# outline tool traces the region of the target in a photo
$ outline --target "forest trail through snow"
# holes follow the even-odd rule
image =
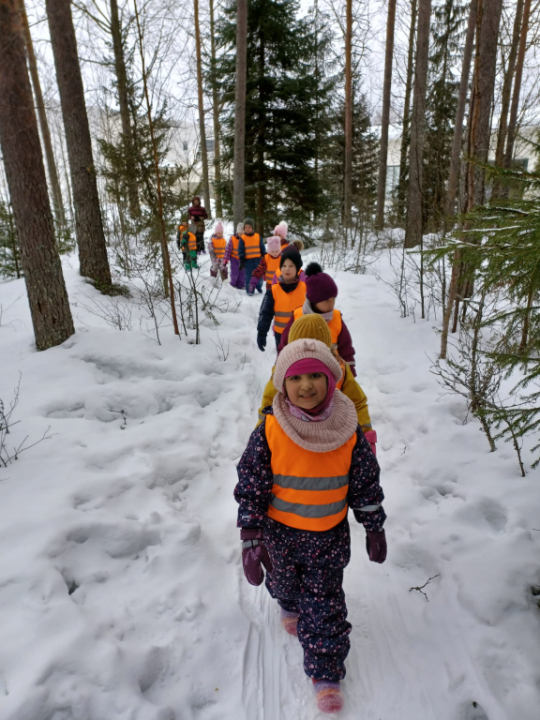
[[[16,720],[319,720],[298,642],[281,628],[277,606],[263,587],[253,588],[243,579],[234,499],[235,467],[255,423],[261,395],[275,357],[272,343],[263,355],[254,344],[259,301],[224,285],[217,327],[209,318],[202,323],[203,345],[191,346],[162,329],[162,347],[143,333],[113,330],[88,310],[97,295],[67,262],[64,267],[78,333],[60,347],[36,354],[22,281],[0,284],[0,304],[7,308],[0,331],[2,378],[0,397],[7,399],[22,372],[21,391],[14,437],[40,437],[49,424],[53,435],[0,474],[0,718]],[[540,703],[538,613],[529,585],[539,582],[538,492],[533,474],[520,479],[510,447],[491,455],[476,423],[467,423],[464,402],[442,394],[429,370],[439,342],[430,322],[401,319],[389,288],[373,276],[335,273],[340,292],[337,303],[352,334],[357,353],[358,380],[368,395],[386,499],[389,558],[382,567],[368,562],[364,530],[352,520],[352,560],[345,573],[345,592],[353,628],[344,689],[346,705],[342,720],[536,720]],[[378,263],[381,275],[390,272],[384,254]],[[424,595],[411,590],[433,577]]]

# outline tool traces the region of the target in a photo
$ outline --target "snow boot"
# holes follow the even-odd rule
[[[297,626],[298,618],[298,613],[284,610],[285,609],[281,608],[281,622],[283,626],[287,633],[296,637],[298,636]]]
[[[316,695],[317,707],[322,713],[331,714],[340,712],[343,708],[344,702],[343,697],[340,691],[340,686],[339,681],[335,681],[317,680],[313,679],[313,684]]]

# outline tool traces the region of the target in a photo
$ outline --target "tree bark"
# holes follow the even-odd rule
[[[20,9],[18,0],[0,0],[0,121],[0,140],[21,252],[21,257],[37,348],[43,350],[61,343],[75,332],[60,260],[56,247],[53,222],[31,88],[27,70]]]
[[[446,206],[446,214],[449,218],[454,215],[455,204],[458,186],[460,163],[460,159],[463,137],[463,123],[470,77],[470,73],[477,15],[477,0],[471,0],[466,38],[463,54],[463,60],[456,112],[454,133],[452,144]],[[470,110],[473,104],[470,103]],[[447,224],[447,218],[444,223]]]
[[[352,185],[352,132],[353,110],[352,85],[352,0],[347,0],[346,5],[345,59],[345,96],[344,139],[345,143],[344,156],[344,223],[346,243],[347,245],[348,232],[351,227]]]
[[[122,131],[122,141],[124,149],[127,173],[128,177],[127,184],[129,209],[132,217],[139,217],[141,212],[136,177],[136,169],[133,133],[131,124],[128,89],[128,81],[124,50],[124,45],[118,10],[118,0],[110,0],[110,11],[111,15],[110,26],[113,47],[115,72],[117,84],[118,98]]]
[[[515,76],[510,115],[504,164],[506,168],[510,168],[512,163],[513,157],[515,140],[517,132],[517,120],[522,79],[523,70],[529,24],[531,4],[531,0],[525,0],[521,33]]]
[[[245,132],[247,64],[247,33],[248,7],[247,0],[237,0],[236,66],[235,115],[234,166],[233,191],[233,203],[234,223],[235,229],[239,222],[243,221],[245,212]]]
[[[36,106],[47,167],[55,216],[58,224],[61,228],[65,228],[66,220],[60,184],[55,160],[50,132],[43,97],[36,59],[25,7],[24,0],[20,0],[20,8],[22,25],[28,60],[28,64],[33,87]]]
[[[81,276],[90,277],[100,289],[107,290],[111,285],[111,278],[97,188],[96,173],[93,161],[92,148],[82,80],[78,58],[76,39],[71,12],[70,0],[46,0],[47,13],[61,104],[71,175]]]
[[[420,244],[422,232],[422,170],[426,125],[425,115],[426,109],[427,76],[429,52],[429,43],[431,8],[431,0],[419,0],[419,14],[417,44],[413,106],[411,128],[411,139],[409,161],[409,177],[405,242],[405,248],[411,248]]]
[[[199,20],[199,0],[194,0],[194,19],[196,48],[197,70],[198,102],[201,151],[202,177],[203,194],[204,198],[205,206],[209,215],[212,215],[211,209],[210,196],[207,150],[204,111],[203,81],[202,74],[202,63],[201,44]]]
[[[414,73],[414,68],[415,56],[414,52],[418,10],[418,0],[412,0],[411,5],[411,20],[409,36],[406,85],[402,126],[402,133],[400,153],[400,166],[398,190],[398,213],[400,218],[403,218],[405,204],[406,192],[407,156],[410,143],[410,106],[412,91],[412,81]]]
[[[389,0],[387,22],[386,45],[384,78],[381,129],[380,152],[377,199],[377,212],[375,226],[376,230],[382,230],[384,226],[388,145],[392,79],[392,71],[394,44],[395,18],[396,8],[396,0]]]
[[[214,0],[209,0],[210,20],[211,67],[212,87],[213,116],[214,134],[214,194],[215,200],[216,216],[221,219],[223,215],[221,192],[221,171],[220,132],[220,100],[216,80],[216,62],[215,39],[214,4]]]
[[[265,144],[266,124],[264,89],[264,82],[266,62],[264,30],[261,28],[259,36],[259,100],[260,112],[259,125],[257,133],[257,176],[256,199],[256,230],[263,237],[263,226],[265,206],[264,190],[265,180],[264,151]]]

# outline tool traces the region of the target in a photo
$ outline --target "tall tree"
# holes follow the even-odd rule
[[[426,101],[431,9],[431,0],[420,0],[418,25],[413,107],[411,125],[411,135],[409,165],[409,181],[407,203],[407,211],[405,241],[405,247],[410,248],[420,244],[422,239],[422,195],[423,161],[426,125]]]
[[[199,18],[199,0],[194,0],[194,17],[197,67],[198,104],[199,114],[200,143],[201,149],[202,179],[204,201],[207,211],[211,215],[210,191],[209,182],[207,148],[205,124],[203,85],[202,60],[201,41]]]
[[[61,103],[71,175],[81,275],[91,278],[100,289],[106,290],[111,287],[111,277],[97,189],[96,174],[93,158],[91,140],[77,49],[77,45],[71,12],[71,0],[46,0],[47,13]]]
[[[517,132],[517,121],[522,78],[529,24],[531,5],[531,0],[525,0],[523,12],[523,18],[519,48],[516,69],[514,85],[508,130],[507,144],[505,154],[505,167],[510,169],[513,157],[515,140]]]
[[[62,195],[48,122],[44,102],[36,59],[25,6],[24,0],[20,0],[21,18],[30,72],[43,144],[56,221],[61,228],[65,228],[66,221]]]
[[[384,226],[385,192],[386,186],[387,162],[391,96],[393,55],[394,47],[394,40],[396,5],[396,0],[389,0],[388,7],[385,60],[382,113],[379,169],[377,199],[377,212],[375,225],[377,229],[382,230]]]
[[[352,0],[346,0],[345,54],[345,97],[344,118],[345,136],[344,159],[344,213],[343,217],[346,241],[351,225],[352,195],[352,173],[353,151],[353,99],[352,70],[352,34],[353,30],[352,7]]]
[[[248,21],[248,0],[237,0],[236,25],[236,56],[235,89],[234,138],[234,172],[233,207],[234,227],[244,219],[245,207],[245,153],[246,131],[246,104]]]
[[[21,256],[37,348],[43,350],[61,343],[75,332],[60,261],[55,244],[53,220],[49,201],[44,167],[26,62],[19,0],[0,0],[0,121],[0,140],[21,252]]]
[[[211,52],[210,61],[210,76],[212,92],[212,103],[214,134],[214,190],[216,215],[219,219],[223,217],[223,212],[221,196],[221,149],[220,140],[220,101],[216,75],[216,48],[215,29],[214,0],[209,0],[210,20],[210,48]]]

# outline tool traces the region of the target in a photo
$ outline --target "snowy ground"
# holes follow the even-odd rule
[[[205,320],[200,347],[177,341],[169,328],[162,331],[162,346],[140,332],[113,330],[83,307],[98,294],[78,277],[74,257],[63,263],[78,332],[60,347],[36,353],[23,281],[0,283],[0,397],[8,401],[22,373],[13,443],[40,438],[49,425],[53,437],[34,447],[0,473],[0,719],[5,720],[312,720],[317,717],[298,642],[281,631],[276,608],[263,588],[252,588],[242,578],[233,488],[236,480],[235,466],[255,422],[261,392],[270,372],[274,352],[259,353],[254,341],[259,298],[248,298],[226,285],[222,297],[243,299],[238,311],[219,315],[219,327]],[[475,421],[464,425],[465,407],[457,398],[443,396],[429,369],[438,341],[431,324],[400,318],[390,290],[373,276],[338,273],[339,302],[356,344],[360,382],[369,398],[387,499],[389,558],[383,567],[367,562],[363,528],[353,524],[353,557],[344,581],[353,633],[344,689],[347,704],[342,720],[536,720],[540,715],[540,613],[530,587],[540,583],[540,472],[521,478],[511,449],[505,445],[492,455]],[[408,588],[422,585],[433,575],[425,596]],[[229,353],[225,361],[218,347],[222,340]],[[388,271],[383,257],[378,272]]]

